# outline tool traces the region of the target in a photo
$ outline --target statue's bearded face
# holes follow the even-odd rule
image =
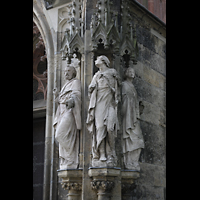
[[[65,78],[68,80],[72,80],[70,79],[74,78],[74,69],[71,67],[66,67],[65,71],[64,72]]]

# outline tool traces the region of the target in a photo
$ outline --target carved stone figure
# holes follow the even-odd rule
[[[108,163],[112,165],[116,162],[115,143],[115,137],[117,137],[117,131],[119,128],[117,114],[117,108],[119,100],[119,86],[120,82],[119,77],[117,71],[109,66],[110,62],[106,56],[103,55],[96,58],[95,65],[100,69],[94,76],[89,86],[88,91],[90,99],[87,120],[86,122],[88,131],[92,134],[92,144],[93,166],[98,167],[107,166]]]
[[[56,128],[55,138],[59,143],[59,156],[61,160],[60,163],[60,169],[67,169],[71,168],[75,169],[78,167],[79,141],[79,131],[81,128],[81,85],[80,81],[76,78],[76,71],[72,64],[68,64],[66,68],[64,73],[66,78],[66,82],[62,88],[56,100],[59,104],[56,113],[53,126]]]
[[[126,69],[125,74],[125,80],[122,84],[122,108],[123,130],[123,136],[122,145],[123,149],[124,159],[125,168],[140,171],[140,167],[138,162],[141,151],[141,148],[144,148],[144,142],[141,129],[140,127],[140,123],[138,119],[140,118],[139,113],[139,103],[137,97],[137,93],[134,86],[132,82],[135,76],[135,72],[133,68],[131,67],[130,67]]]

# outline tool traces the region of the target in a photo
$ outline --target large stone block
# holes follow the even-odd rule
[[[137,26],[136,27],[136,31],[138,43],[143,44],[143,46],[147,47],[150,50],[155,52],[156,51],[155,49],[155,45],[154,38],[149,30],[149,29],[146,28],[139,25]]]
[[[157,54],[153,52],[151,52],[151,55],[149,60],[150,66],[151,68],[159,72],[165,76],[166,76],[166,59]]]
[[[162,187],[151,186],[143,185],[139,185],[138,185],[135,190],[134,188],[133,199],[136,200],[165,200],[164,193],[164,188]]]
[[[166,187],[166,168],[165,166],[161,166],[155,165],[144,163],[140,163],[141,169],[140,173],[140,177],[141,178],[137,179],[137,184],[140,185],[147,185],[155,187]]]
[[[164,166],[155,166],[156,170],[155,168],[154,179],[154,186],[162,187],[166,187],[166,167]]]
[[[160,124],[160,111],[159,107],[156,106],[148,102],[144,101],[142,101],[143,106],[144,106],[142,114],[140,116],[141,120],[145,121],[158,125]]]
[[[138,43],[141,45],[141,44],[145,47],[149,49],[151,51],[159,55],[164,58],[166,58],[166,42],[162,40],[154,34],[151,31],[151,30],[146,27],[145,27],[138,25],[136,26],[136,31]]]
[[[142,44],[138,43],[138,46],[140,54],[138,56],[138,61],[139,61],[153,69],[165,76],[166,76],[166,59],[161,56],[158,54],[152,51],[146,47]]]
[[[158,72],[154,70],[148,66],[139,61],[138,61],[137,65],[134,66],[135,72],[136,72],[136,76],[144,80],[152,85],[153,85],[165,91],[166,90],[165,86],[166,88],[166,77],[161,74]]]
[[[166,143],[165,138],[166,140],[165,133],[165,128],[161,127],[162,126],[152,124],[147,122],[141,121],[141,127],[145,143],[145,147],[142,151],[141,153],[140,160],[143,163],[150,163],[156,165],[160,165],[165,166],[166,162]]]
[[[166,92],[156,87],[151,85],[145,81],[137,77],[135,77],[133,83],[137,91],[139,98],[153,104],[154,105],[162,108],[166,108],[166,97],[165,99]]]

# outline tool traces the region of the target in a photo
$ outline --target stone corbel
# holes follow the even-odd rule
[[[58,177],[62,178],[62,187],[65,191],[67,188],[68,192],[68,195],[67,193],[68,200],[81,200],[82,181],[82,169],[68,169],[66,170],[57,170],[58,172]]]
[[[115,177],[120,176],[120,168],[96,168],[92,167],[94,168],[89,168],[88,175],[93,179],[91,182],[91,188],[97,191],[98,200],[111,200],[112,194],[112,190],[115,186]]]
[[[114,187],[114,183],[113,181],[103,180],[95,180],[97,181],[92,181],[91,184],[92,189],[97,190],[98,200],[110,200],[111,196],[112,196],[111,193],[111,192]]]
[[[122,170],[121,172],[121,176],[122,192],[122,200],[132,200],[133,196],[133,190],[134,190],[136,186],[135,184],[135,180],[139,178],[140,176],[140,172],[132,170]]]

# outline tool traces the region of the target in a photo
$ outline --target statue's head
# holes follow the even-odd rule
[[[135,76],[135,72],[134,68],[130,67],[129,66],[126,70],[125,68],[124,76],[125,80],[127,78],[134,78]]]
[[[64,72],[65,78],[68,80],[72,80],[70,79],[75,78],[77,73],[76,70],[72,64],[67,64],[67,66],[65,68]]]
[[[95,65],[101,64],[102,63],[106,65],[106,67],[110,68],[110,62],[108,58],[106,56],[102,55],[100,56],[98,56],[96,62],[95,60]]]

